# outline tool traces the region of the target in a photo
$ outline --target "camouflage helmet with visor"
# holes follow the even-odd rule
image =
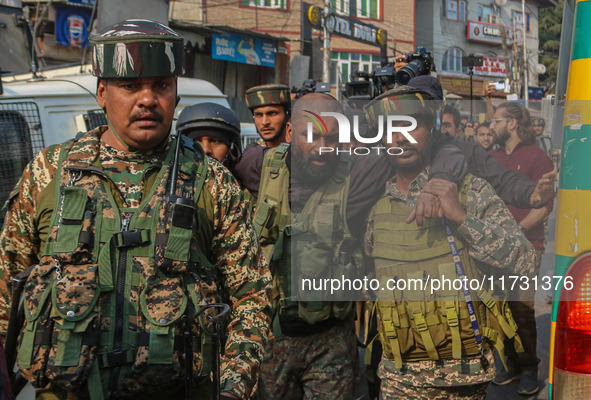
[[[92,49],[93,74],[99,78],[132,78],[178,76],[183,75],[184,61],[184,42],[183,37],[167,26],[159,22],[143,19],[128,19],[112,25],[102,30],[99,34],[91,35],[90,42]]]
[[[384,124],[388,115],[400,115],[413,117],[428,126],[429,130],[433,131],[437,124],[439,102],[434,99],[432,95],[423,90],[406,86],[388,91],[377,97],[370,102],[365,106],[365,111],[369,125],[375,128],[380,125],[380,115]]]

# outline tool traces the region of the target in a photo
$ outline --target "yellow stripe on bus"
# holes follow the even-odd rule
[[[554,359],[554,353],[555,339],[556,323],[557,322],[553,321],[551,323],[550,352],[549,367],[550,365],[549,378],[549,384],[553,384],[553,375],[554,363],[553,365]]]
[[[558,194],[557,222],[556,238],[561,240],[556,240],[555,254],[570,257],[574,257],[583,252],[591,249],[591,224],[587,223],[591,220],[591,190],[567,189],[559,189]]]
[[[591,100],[591,74],[588,72],[591,71],[591,58],[580,59],[571,61],[568,81],[567,94],[567,101],[578,100]],[[583,0],[586,1],[591,1],[591,0]]]

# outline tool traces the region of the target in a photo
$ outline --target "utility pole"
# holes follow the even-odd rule
[[[522,30],[523,52],[523,62],[524,82],[523,97],[526,109],[528,106],[529,97],[528,90],[528,74],[529,76],[526,43],[526,23],[525,4],[525,0],[522,0],[522,25],[523,29]]]
[[[255,1],[255,28],[258,32],[258,3],[259,2]]]
[[[502,45],[504,56],[506,72],[506,76],[509,81],[509,85],[512,91],[516,92],[515,87],[515,83],[514,78],[512,74],[511,62],[511,58],[509,52],[507,41],[507,34],[505,26],[502,19],[501,10],[501,6],[497,5],[498,9],[499,10],[495,9],[495,13],[497,16],[498,22],[500,26],[501,31],[501,35]]]
[[[330,13],[330,0],[324,0],[324,4],[323,35],[323,82],[330,82],[330,34],[327,28],[327,19]]]
[[[515,93],[519,93],[519,88],[523,89],[523,82],[521,78],[521,68],[523,68],[523,64],[519,62],[519,55],[518,53],[519,49],[517,32],[516,18],[514,14],[512,21],[513,31],[513,40],[512,47],[513,55],[512,55],[515,67],[513,71],[513,78],[516,84],[516,88]]]

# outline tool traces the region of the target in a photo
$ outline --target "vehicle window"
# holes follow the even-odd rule
[[[243,135],[242,137],[242,141],[243,149],[245,149],[251,144],[256,144],[260,137],[258,135],[256,136],[249,136]]]
[[[107,121],[106,116],[103,110],[91,110],[86,114],[84,114],[84,120],[86,125],[87,131],[89,131],[103,125],[107,125]]]
[[[33,156],[33,149],[31,135],[28,122],[20,112],[16,111],[7,111],[0,109],[0,147],[2,155],[0,158],[0,205],[3,206],[13,188],[22,174],[22,171]],[[4,217],[4,213],[0,210],[0,224],[3,224]]]

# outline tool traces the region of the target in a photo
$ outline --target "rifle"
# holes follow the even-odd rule
[[[191,400],[191,391],[193,387],[193,355],[190,320],[196,320],[207,310],[213,308],[222,309],[215,315],[210,315],[206,317],[213,325],[213,331],[212,336],[213,340],[212,353],[213,367],[212,365],[213,375],[213,381],[212,400],[219,400],[220,392],[220,339],[223,320],[227,317],[230,310],[230,305],[223,303],[215,303],[202,306],[197,314],[190,317],[185,315],[181,318],[183,333],[183,339],[185,355],[185,400]]]
[[[220,337],[223,321],[227,316],[230,311],[230,306],[223,303],[215,303],[202,306],[198,313],[191,317],[186,315],[181,318],[181,325],[185,355],[185,400],[191,400],[191,390],[193,386],[193,367],[192,363],[193,355],[191,332],[191,319],[196,319],[207,310],[211,308],[217,308],[222,310],[214,316],[209,315],[207,318],[213,325],[214,329],[212,334],[213,342],[212,350],[213,362],[213,381],[212,400],[219,400],[220,392]],[[178,129],[174,160],[171,175],[169,195],[164,198],[167,202],[179,204],[191,204],[193,199],[176,195],[176,183],[179,165],[179,157],[181,146],[189,147],[192,151],[192,141],[183,136],[181,130]]]
[[[15,399],[25,386],[27,384],[27,380],[23,378],[18,370],[14,371],[17,357],[17,348],[18,338],[24,324],[24,302],[23,293],[25,284],[31,272],[35,266],[31,266],[18,274],[11,277],[12,289],[11,312],[10,312],[8,328],[5,343],[5,348],[6,362],[8,370],[12,392],[12,397]]]

